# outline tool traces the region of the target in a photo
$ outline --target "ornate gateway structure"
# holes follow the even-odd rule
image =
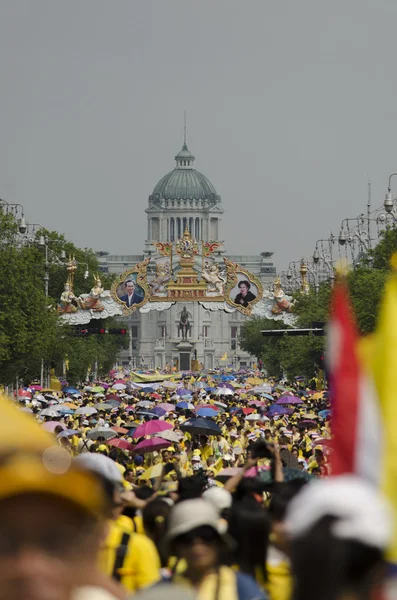
[[[185,142],[182,149],[177,155],[175,168],[161,179],[149,196],[147,240],[142,254],[122,256],[99,253],[101,272],[114,273],[119,276],[110,291],[104,291],[98,296],[98,281],[90,293],[78,299],[77,311],[60,308],[63,319],[72,324],[81,324],[110,315],[119,315],[130,331],[130,348],[119,359],[124,366],[155,368],[176,367],[182,370],[212,368],[231,365],[235,368],[250,366],[255,360],[239,348],[239,329],[249,315],[261,315],[293,323],[293,316],[289,311],[289,298],[283,296],[277,282],[273,291],[276,270],[271,259],[273,252],[263,252],[258,256],[228,255],[227,259],[221,232],[223,209],[221,199],[208,179],[194,168],[194,159]]]

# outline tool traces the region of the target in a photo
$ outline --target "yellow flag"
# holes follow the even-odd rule
[[[192,375],[189,381],[189,383],[193,383],[195,381],[195,377],[193,376]]]
[[[222,361],[227,360],[228,356],[226,352],[224,354],[220,359]]]
[[[396,433],[397,413],[397,274],[393,273],[386,284],[383,298],[380,309],[377,329],[373,337],[373,368],[375,384],[377,393],[382,424],[382,434],[383,445],[380,464],[381,488],[391,504],[395,514],[393,541],[388,554],[388,561],[397,564],[397,437]]]

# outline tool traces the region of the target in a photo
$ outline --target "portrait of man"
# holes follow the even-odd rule
[[[250,302],[254,301],[257,297],[250,291],[251,285],[248,280],[241,280],[238,284],[239,292],[236,296],[233,302],[242,306],[245,308],[247,308]]]
[[[133,279],[129,279],[125,281],[124,286],[125,294],[120,296],[119,298],[121,301],[126,303],[127,307],[130,307],[136,304],[140,304],[145,298],[136,292],[136,284]]]

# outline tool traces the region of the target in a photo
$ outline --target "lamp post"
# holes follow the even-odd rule
[[[22,204],[18,203],[10,203],[0,198],[0,209],[3,211],[5,208],[5,215],[10,213],[14,216],[18,223],[18,230],[21,235],[25,234],[27,228],[25,219],[24,214],[24,208]],[[18,219],[18,214],[20,215]]]

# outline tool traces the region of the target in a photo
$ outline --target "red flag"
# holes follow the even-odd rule
[[[332,406],[332,429],[334,441],[331,459],[332,475],[356,472],[357,431],[358,423],[360,384],[360,366],[357,354],[358,333],[346,286],[343,282],[338,281],[334,287],[328,333],[328,344]]]

